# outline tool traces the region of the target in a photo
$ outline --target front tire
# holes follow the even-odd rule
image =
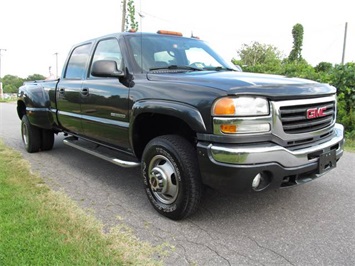
[[[148,143],[144,151],[142,159],[142,172],[145,186],[145,190],[150,201],[154,208],[161,214],[173,220],[179,220],[187,217],[197,211],[202,195],[202,184],[197,159],[196,152],[192,145],[185,139],[176,135],[167,135],[155,138]]]

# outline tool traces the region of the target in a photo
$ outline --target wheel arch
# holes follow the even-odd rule
[[[193,144],[195,144],[196,137],[196,133],[204,132],[206,131],[206,127],[200,112],[195,108],[185,104],[160,101],[146,101],[142,102],[139,102],[134,105],[132,109],[130,135],[130,141],[135,153],[138,158],[141,158],[145,146],[150,140],[158,136],[170,134],[175,134],[183,137]]]
[[[41,128],[52,129],[54,123],[54,119],[53,115],[51,111],[51,104],[49,98],[48,92],[45,91],[44,87],[37,84],[25,84],[19,88],[17,106],[17,113],[20,120],[26,114],[31,124]]]
[[[26,113],[26,107],[25,103],[21,100],[18,100],[17,103],[17,113],[20,120],[22,119],[22,118]]]

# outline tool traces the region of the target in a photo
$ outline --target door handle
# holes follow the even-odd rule
[[[65,93],[65,89],[64,88],[60,88],[59,91],[60,94],[64,94]]]
[[[81,94],[84,96],[88,96],[89,94],[89,88],[84,88],[81,90]]]

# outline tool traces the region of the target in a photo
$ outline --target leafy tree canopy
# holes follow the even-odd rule
[[[302,53],[301,55],[303,43],[303,38],[304,30],[302,25],[301,24],[297,24],[293,27],[292,31],[293,39],[293,47],[288,58],[291,61],[298,61],[302,60]]]
[[[282,53],[275,47],[271,45],[263,44],[262,44],[258,42],[253,42],[251,45],[243,44],[241,50],[240,48],[237,52],[240,57],[242,62],[246,65],[254,66],[260,64],[265,64],[274,63],[280,61],[282,58]]]
[[[240,58],[240,60],[233,59],[232,61],[234,64],[241,65],[243,69],[252,72],[261,72],[268,73],[275,72],[279,71],[281,65],[283,54],[274,46],[266,44],[262,44],[258,42],[254,42],[249,45],[244,43],[241,48],[237,52]]]
[[[125,30],[127,31],[131,30],[136,31],[138,30],[138,23],[136,20],[136,12],[135,7],[134,0],[128,0],[127,5],[127,13],[125,21]]]
[[[33,75],[29,75],[26,79],[26,81],[42,80],[46,79],[46,77],[40,74],[31,74]]]
[[[19,87],[22,86],[25,81],[42,80],[43,80],[46,78],[42,75],[38,74],[32,74],[34,75],[30,75],[25,79],[24,79],[20,77],[12,75],[5,75],[2,79],[4,93],[15,93],[17,92]]]

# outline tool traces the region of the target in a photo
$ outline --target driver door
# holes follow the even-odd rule
[[[116,146],[122,149],[129,149],[129,135],[128,133],[129,125],[128,100],[129,88],[122,84],[117,78],[111,77],[95,77],[90,75],[90,70],[93,63],[98,60],[114,60],[117,64],[117,69],[120,69],[122,64],[122,55],[117,38],[107,38],[99,41],[96,46],[87,79],[83,83],[83,90],[86,93],[81,95],[82,101],[81,109],[82,117],[82,125],[85,136],[98,142]]]

